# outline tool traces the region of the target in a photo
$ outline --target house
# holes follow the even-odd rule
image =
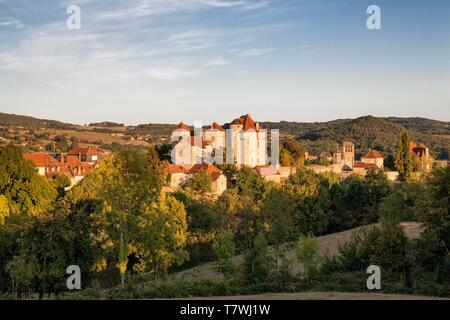
[[[227,180],[225,175],[215,166],[211,164],[205,162],[200,164],[195,164],[188,172],[192,175],[201,171],[205,171],[211,177],[212,185],[212,192],[218,195],[220,195],[227,190]]]
[[[382,169],[384,168],[384,159],[383,157],[378,151],[374,150],[369,150],[369,152],[365,155],[361,157],[361,162],[367,165],[374,165],[379,168]]]
[[[93,166],[85,162],[81,162],[78,157],[71,155],[63,154],[59,154],[56,159],[60,162],[62,174],[66,175],[70,178],[72,186],[82,180],[89,172],[93,170]]]
[[[105,152],[102,150],[95,149],[91,148],[77,147],[78,148],[73,148],[66,154],[68,155],[77,157],[81,162],[86,162],[92,165],[94,165],[104,156]]]
[[[333,154],[331,152],[327,151],[322,151],[317,157],[316,159],[318,163],[325,162],[329,162],[330,164],[333,160]]]
[[[27,160],[31,160],[37,169],[39,175],[45,176],[49,178],[53,178],[60,174],[61,174],[61,165],[55,158],[51,157],[48,153],[40,152],[34,153],[24,153],[23,157]]]
[[[71,187],[82,180],[93,168],[90,164],[81,162],[76,156],[65,155],[61,154],[53,157],[47,153],[39,152],[34,153],[26,153],[23,155],[25,159],[33,162],[39,174],[53,180],[59,175],[65,175],[71,180]]]
[[[296,168],[294,167],[286,167],[278,166],[265,165],[261,166],[256,166],[255,169],[259,175],[260,175],[267,181],[271,181],[277,183],[283,183],[288,180],[289,176],[296,173]]]
[[[173,191],[177,190],[180,186],[186,182],[189,173],[188,170],[181,166],[173,164],[169,164],[168,169],[170,177],[169,186],[172,191]]]
[[[215,166],[211,164],[205,163],[200,163],[202,164],[197,164],[188,170],[184,166],[172,164],[169,164],[168,168],[170,177],[168,190],[165,191],[176,191],[185,183],[195,174],[201,171],[206,172],[211,178],[212,193],[220,195],[227,189],[227,180],[225,175]]]

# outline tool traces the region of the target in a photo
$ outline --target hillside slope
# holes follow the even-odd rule
[[[360,227],[341,232],[318,237],[316,238],[319,244],[320,248],[322,254],[337,255],[339,250],[339,245],[342,245],[348,241],[354,233],[359,231],[364,227]],[[202,279],[214,279],[222,276],[214,270],[214,263],[207,263],[205,264],[181,271],[171,275],[172,279],[183,279],[187,280]],[[409,223],[402,223],[407,237],[411,239],[419,238],[420,234],[420,224],[413,222]],[[303,270],[302,265],[295,260],[295,251],[293,247],[294,244],[289,244],[290,249],[287,252],[287,256],[293,261],[292,272],[297,273]],[[243,255],[238,255],[233,258],[233,260],[236,264],[240,264],[243,260]]]
[[[29,116],[17,115],[13,114],[1,113],[0,111],[0,126],[18,126],[30,129],[44,128],[63,129],[72,129],[75,125],[64,123],[59,121],[53,120],[41,119]]]

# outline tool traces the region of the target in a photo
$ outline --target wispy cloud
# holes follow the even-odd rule
[[[19,20],[13,17],[7,17],[5,18],[0,18],[0,27],[10,27],[18,29],[24,28],[24,24]]]
[[[228,60],[223,57],[217,57],[213,58],[204,63],[203,66],[208,67],[221,66],[231,64],[231,61]]]
[[[122,18],[136,18],[166,14],[183,11],[191,11],[213,9],[223,8],[247,10],[256,10],[264,8],[270,4],[270,0],[181,0],[183,1],[177,0],[136,0],[134,1],[130,1],[128,6],[117,9],[107,10],[98,13],[97,17],[101,19]]]
[[[242,49],[234,48],[227,50],[230,52],[238,55],[242,57],[254,57],[259,56],[273,52],[276,49],[274,48],[256,48]]]

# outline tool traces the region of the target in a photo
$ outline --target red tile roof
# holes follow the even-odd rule
[[[211,164],[207,163],[202,163],[200,164],[196,164],[188,171],[191,173],[197,173],[202,170],[207,172],[207,173],[211,174],[216,172],[221,173],[221,171],[215,166]]]
[[[240,117],[243,123],[243,129],[244,131],[251,130],[255,130],[256,132],[256,124],[249,114],[248,114]]]
[[[26,153],[23,155],[26,160],[31,160],[37,168],[38,167],[43,167],[53,165],[59,166],[59,162],[48,154],[46,153],[38,152],[36,153]]]
[[[367,158],[374,159],[383,158],[383,157],[380,153],[375,150],[370,150],[366,155],[361,158]]]
[[[359,161],[355,161],[354,166],[352,167],[357,168],[364,168],[366,167],[366,163]]]
[[[213,122],[212,127],[211,125],[212,129],[215,129],[221,131],[225,131],[225,129],[218,124],[219,123]]]
[[[176,130],[177,129],[178,129],[190,131],[190,129],[187,125],[182,122],[180,122],[177,126]]]
[[[79,154],[88,155],[98,155],[103,154],[103,152],[99,150],[88,148],[84,148],[81,147],[70,150],[67,154],[70,155],[81,155]]]
[[[168,167],[169,173],[171,174],[184,173],[188,173],[188,172],[184,167],[173,164],[169,164]]]
[[[250,114],[246,114],[248,115],[243,115],[238,118],[234,120],[229,124],[234,125],[243,125],[243,129],[244,131],[253,130],[257,131],[257,127],[255,122],[252,118]]]

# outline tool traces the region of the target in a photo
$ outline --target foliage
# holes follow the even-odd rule
[[[217,257],[218,261],[216,266],[218,270],[226,275],[230,275],[234,270],[234,265],[231,259],[235,254],[236,250],[235,245],[233,241],[233,235],[230,231],[226,231],[218,234],[214,240],[213,245],[213,249]]]
[[[303,264],[304,269],[304,273],[307,278],[310,278],[316,274],[320,265],[321,258],[319,245],[315,237],[311,235],[300,235],[300,236],[297,242],[296,251],[296,255],[299,262]]]
[[[203,194],[208,193],[212,191],[212,180],[210,175],[204,170],[200,170],[200,171],[194,174],[193,175],[183,186],[183,188],[188,189],[198,194]]]
[[[254,239],[250,246],[246,251],[244,257],[244,263],[243,267],[245,279],[252,284],[258,284],[266,282],[270,274],[272,262],[269,256],[267,242],[265,238],[263,233],[259,233]]]
[[[413,155],[410,149],[410,143],[411,141],[408,132],[405,131],[400,134],[395,151],[395,167],[399,174],[400,179],[404,181],[410,179],[414,168],[413,165]]]
[[[57,175],[55,179],[52,182],[54,187],[57,191],[59,196],[62,197],[65,195],[65,188],[71,186],[71,182],[69,177],[65,175],[60,175],[62,174],[58,175]]]
[[[30,161],[26,161],[23,157],[21,149],[12,145],[0,146],[0,194],[4,195],[8,200],[11,213],[16,214],[22,213],[26,215],[38,215],[42,214],[51,207],[56,197],[56,191],[44,177],[38,175],[33,165]]]

